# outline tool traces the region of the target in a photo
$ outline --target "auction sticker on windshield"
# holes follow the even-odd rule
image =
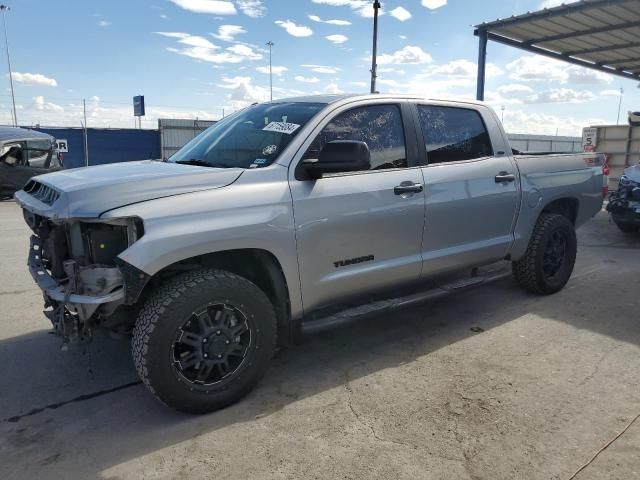
[[[263,128],[263,131],[269,131],[287,134],[289,135],[295,132],[300,126],[299,124],[290,123],[282,122],[271,122]]]

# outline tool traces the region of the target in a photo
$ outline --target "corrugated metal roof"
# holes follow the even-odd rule
[[[476,26],[476,35],[481,31],[488,32],[488,39],[536,53],[624,77],[640,80],[640,0],[582,0],[574,3],[481,24]]]

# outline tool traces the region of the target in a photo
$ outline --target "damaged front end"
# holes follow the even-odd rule
[[[106,321],[118,307],[127,303],[126,278],[132,275],[117,256],[143,235],[142,221],[137,218],[127,218],[103,220],[95,219],[51,219],[24,208],[24,217],[34,234],[31,238],[28,264],[32,276],[43,292],[45,303],[45,314],[52,322],[55,332],[61,336],[65,345],[69,343],[86,343],[92,340],[93,329]]]
[[[611,193],[606,210],[612,214],[614,221],[630,225],[635,225],[640,227],[640,166],[634,166],[626,169],[620,179],[617,191]]]

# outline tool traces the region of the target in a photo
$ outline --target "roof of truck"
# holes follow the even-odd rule
[[[429,98],[424,96],[411,94],[353,94],[355,93],[348,94],[328,94],[310,95],[295,97],[284,98],[272,101],[268,103],[296,102],[307,103],[317,103],[330,104],[349,99],[353,100],[380,99],[409,99],[435,101],[445,101],[473,104],[479,105],[484,103],[479,101],[465,99],[443,98],[439,99],[433,98]]]

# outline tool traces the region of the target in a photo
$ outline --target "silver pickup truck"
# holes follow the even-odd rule
[[[44,294],[47,315],[65,342],[88,342],[95,327],[133,333],[132,348],[136,369],[149,390],[168,405],[189,412],[206,412],[228,405],[250,391],[262,376],[277,346],[299,336],[377,312],[384,312],[495,279],[502,274],[490,265],[510,262],[516,281],[531,293],[552,294],[562,289],[572,274],[576,253],[576,229],[602,209],[604,156],[597,154],[514,155],[495,113],[483,103],[441,101],[409,96],[368,95],[360,96],[331,95],[288,99],[253,105],[216,123],[166,161],[141,161],[67,170],[34,178],[15,196],[33,233],[29,256],[29,270]]]

